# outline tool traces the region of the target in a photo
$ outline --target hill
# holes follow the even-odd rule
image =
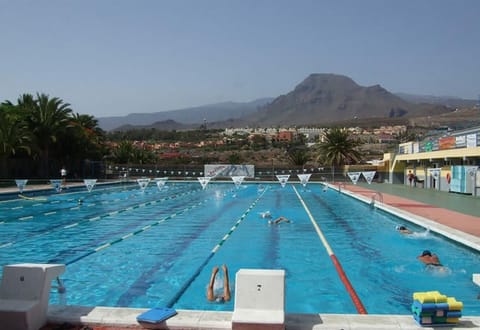
[[[124,130],[134,128],[153,128],[168,130],[197,129],[206,123],[208,128],[245,127],[270,127],[300,125],[330,126],[335,125],[385,125],[391,123],[410,125],[432,126],[440,122],[444,125],[459,122],[461,126],[468,125],[468,115],[453,112],[456,108],[445,104],[468,105],[475,101],[449,97],[416,96],[409,94],[393,94],[379,85],[365,87],[359,85],[350,78],[342,75],[332,74],[311,74],[288,93],[274,98],[265,98],[246,103],[228,102],[155,113],[138,113],[120,117],[107,117],[99,118],[100,127],[106,130],[119,129]],[[475,121],[477,117],[470,118]]]
[[[426,113],[433,115],[449,112],[449,108],[439,105],[420,105],[409,102],[389,92],[379,85],[364,87],[357,84],[349,77],[333,74],[312,74],[299,84],[290,93],[278,97],[257,112],[248,116],[244,119],[258,126],[309,125],[314,124],[325,124],[354,119],[377,118],[397,118],[417,116]]]
[[[123,125],[114,129],[116,131],[126,131],[134,129],[155,129],[163,131],[183,130],[196,129],[200,128],[198,124],[185,124],[179,123],[173,120],[166,120],[164,121],[159,121],[152,124],[144,125],[134,125],[126,124],[128,125]]]
[[[187,127],[197,127],[205,122],[209,123],[239,118],[257,110],[260,107],[272,100],[272,98],[264,98],[243,103],[241,102],[228,102],[206,105],[195,107],[160,112],[148,113],[135,113],[124,116],[106,117],[98,117],[99,125],[103,130],[112,130],[120,128],[124,129],[125,125],[129,127],[138,126],[146,126],[150,127],[153,123],[157,123],[169,121],[177,122],[180,125],[184,125]],[[176,125],[172,125],[172,129],[176,129]]]
[[[478,101],[471,99],[462,99],[457,97],[449,96],[442,96],[422,95],[418,95],[403,93],[396,93],[394,94],[409,102],[421,104],[421,103],[444,105],[448,107],[456,108],[473,107],[477,105]]]

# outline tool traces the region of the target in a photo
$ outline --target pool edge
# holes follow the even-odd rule
[[[430,328],[419,326],[411,315],[368,315],[346,314],[291,314],[286,314],[285,323],[286,329],[302,330],[307,329],[411,329]],[[48,324],[62,324],[67,323],[79,325],[97,325],[122,328],[136,328],[140,329],[145,328],[135,320],[138,315],[148,310],[144,308],[126,308],[50,305],[47,316]],[[232,329],[232,312],[224,312],[193,310],[177,310],[177,315],[154,327],[158,329]],[[458,329],[467,328],[480,328],[480,317],[463,316],[457,325],[451,325]]]

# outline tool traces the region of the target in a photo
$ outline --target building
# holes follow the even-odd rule
[[[431,136],[420,142],[409,142],[400,144],[398,151],[395,155],[388,154],[384,156],[384,160],[388,165],[390,182],[408,184],[407,175],[410,171],[418,178],[415,182],[419,187],[469,194],[480,196],[480,127],[468,129],[457,131],[448,131],[436,136]]]

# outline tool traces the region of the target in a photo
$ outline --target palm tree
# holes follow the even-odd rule
[[[98,122],[92,115],[83,115],[76,113],[69,118],[65,128],[58,133],[57,138],[57,142],[52,145],[53,148],[50,151],[51,157],[61,164],[70,168],[70,173],[75,174],[81,173],[86,160],[95,161],[101,160],[103,156],[104,140],[104,132],[98,126]]]
[[[72,116],[72,120],[79,126],[83,128],[90,129],[94,129],[98,127],[98,120],[93,116],[84,114],[74,113]]]
[[[355,163],[361,160],[361,155],[357,148],[360,144],[358,141],[351,138],[347,130],[338,128],[332,128],[324,135],[324,141],[318,146],[320,153],[318,158],[323,160],[327,165],[336,166],[341,166],[347,164]]]
[[[4,103],[0,104],[0,173],[6,177],[8,176],[7,163],[8,158],[15,155],[18,151],[23,150],[30,154],[31,149],[29,144],[31,140],[25,123],[16,111],[14,106],[9,102]]]
[[[155,154],[151,151],[143,148],[135,147],[134,146],[133,153],[133,162],[137,164],[155,164],[156,158]]]
[[[288,159],[292,165],[298,166],[302,166],[303,167],[310,159],[310,155],[307,149],[303,147],[295,147],[297,148],[292,148],[288,150],[287,155]]]
[[[100,148],[100,144],[104,141],[105,136],[104,132],[98,125],[98,121],[95,117],[90,115],[74,113],[68,126],[74,128],[75,134],[75,138],[80,139],[76,142],[83,145],[87,154],[90,153],[87,151],[92,151],[91,148],[98,149]]]
[[[37,94],[37,97],[33,106],[33,109],[28,113],[27,120],[29,128],[35,139],[35,142],[39,150],[42,165],[41,172],[44,176],[49,176],[49,168],[48,164],[52,145],[56,143],[61,132],[62,132],[67,128],[72,110],[70,108],[70,104],[64,102],[60,99],[56,97],[52,98],[45,94]],[[19,102],[19,107],[23,106]]]
[[[26,93],[27,94],[22,94],[17,100],[17,104],[15,107],[17,111],[20,115],[25,116],[30,113],[33,112],[37,105],[37,101],[34,99],[33,95]],[[8,104],[13,105],[10,101],[7,101]]]
[[[134,158],[135,148],[133,144],[131,142],[127,141],[121,141],[118,146],[113,149],[112,150],[112,157],[111,157],[113,161],[119,164],[126,164],[132,162]]]

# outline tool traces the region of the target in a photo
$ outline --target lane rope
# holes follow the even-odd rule
[[[205,203],[208,200],[204,200],[193,205],[187,207],[182,210],[178,211],[167,216],[153,223],[146,225],[139,229],[124,235],[121,237],[113,240],[109,242],[103,244],[65,263],[65,265],[70,265],[82,259],[95,253],[103,250],[116,244],[129,238],[144,232],[166,221],[197,207]]]
[[[215,246],[210,253],[203,262],[193,274],[185,283],[172,299],[165,305],[171,309],[175,303],[177,303],[180,298],[186,291],[199,275],[205,267],[215,254],[220,248],[228,239],[231,235],[238,227],[248,214],[256,205],[265,193],[267,188],[262,191],[262,192],[257,198],[247,209],[240,217],[230,229]]]
[[[188,206],[181,210],[171,214],[159,220],[147,225],[143,226],[142,228],[130,233],[126,234],[123,236],[114,240],[103,244],[79,256],[72,260],[64,263],[65,265],[69,265],[74,263],[82,259],[95,253],[125,240],[129,238],[144,232],[164,222],[169,219],[175,218],[175,217],[195,208],[207,202],[211,198],[207,198],[202,201],[196,203],[192,205]],[[151,203],[144,203],[150,205],[154,204],[158,201],[154,201]],[[183,193],[189,195],[191,191]]]
[[[76,210],[80,209],[79,205],[74,206],[68,206],[50,210],[46,211],[42,213],[36,212],[33,214],[11,219],[6,218],[7,222],[9,220],[13,221],[18,220],[22,221],[27,219],[30,220],[37,216],[41,215],[48,216],[54,214],[57,212],[72,210]],[[61,201],[64,205],[69,202],[77,202],[80,200],[84,201],[86,198],[91,199],[93,195],[86,195],[82,198],[70,198],[62,201],[57,200],[51,201],[45,202],[47,203],[31,204],[32,207],[36,206],[52,204],[59,204]],[[125,200],[131,200],[131,195],[125,197],[112,200],[105,200],[88,203],[86,206],[90,207],[98,205],[107,205]],[[100,196],[107,195],[112,193],[116,193],[116,191],[106,193],[102,191],[94,195]],[[20,209],[24,209],[23,205],[11,208],[11,210]],[[145,192],[144,195],[156,195],[156,192]],[[134,194],[137,191],[131,189],[130,191]],[[170,193],[177,193],[176,190]],[[79,194],[77,193],[68,193],[71,194]]]
[[[15,241],[5,242],[0,242],[0,249],[3,248],[8,247],[14,244],[20,243],[26,240],[48,234],[60,230],[68,229],[84,223],[96,221],[103,219],[136,209],[152,205],[166,201],[172,199],[179,199],[192,194],[201,190],[194,190],[185,192],[165,197],[158,200],[154,200],[147,202],[143,202],[139,204],[133,205],[123,209],[112,211],[102,214],[79,220],[75,222],[71,223],[64,224],[43,232],[34,235],[30,235],[25,239]],[[29,220],[33,219],[33,216],[26,216],[18,219],[22,221]],[[52,210],[49,215],[54,214]],[[44,215],[48,215],[45,212]]]
[[[341,265],[324,235],[307,206],[303,199],[293,184],[292,187],[305,210],[317,233],[321,241],[332,261],[338,274],[348,293],[359,314],[368,314],[364,306],[348,278]]]

